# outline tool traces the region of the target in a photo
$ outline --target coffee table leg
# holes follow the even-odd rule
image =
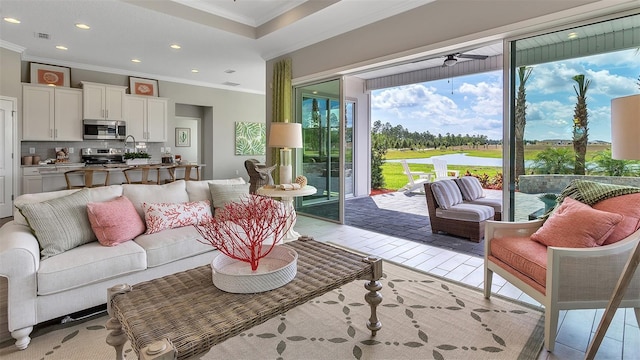
[[[365,301],[370,305],[371,311],[371,315],[366,324],[367,328],[372,331],[372,336],[376,335],[377,331],[381,329],[382,325],[377,316],[377,307],[382,301],[382,296],[379,291],[382,289],[382,285],[380,281],[378,281],[382,276],[382,259],[369,256],[363,261],[370,263],[372,267],[372,278],[365,284],[365,288],[369,291],[365,296]]]
[[[108,298],[107,305],[107,311],[110,318],[106,324],[106,328],[111,331],[107,336],[106,343],[114,347],[116,352],[116,360],[125,360],[123,352],[123,347],[127,340],[127,336],[124,332],[120,323],[116,316],[115,316],[111,307],[111,301],[115,295],[125,293],[131,290],[131,286],[124,284],[111,287],[107,291]]]

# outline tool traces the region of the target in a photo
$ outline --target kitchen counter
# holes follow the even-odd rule
[[[174,167],[178,170],[176,176],[180,177],[181,174],[188,165],[197,165],[195,164],[173,164],[159,163],[139,165],[115,164],[98,164],[86,165],[83,163],[56,163],[54,164],[32,165],[22,165],[23,179],[22,194],[52,191],[66,189],[66,182],[64,173],[70,170],[74,170],[79,168],[96,169],[105,169],[109,171],[109,184],[114,185],[126,183],[123,170],[131,168],[139,168],[145,171],[156,169],[160,170]],[[161,171],[161,181],[171,178],[168,171]],[[200,168],[206,165],[199,164]]]

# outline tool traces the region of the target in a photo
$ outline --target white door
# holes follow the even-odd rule
[[[14,166],[12,157],[14,140],[13,117],[16,104],[16,101],[3,98],[0,101],[0,139],[2,139],[2,145],[0,145],[0,218],[8,217],[12,215],[14,190],[13,189],[13,170]]]

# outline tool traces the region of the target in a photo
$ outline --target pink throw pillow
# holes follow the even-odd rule
[[[532,240],[539,242],[547,246],[565,247],[572,248],[594,247],[602,244],[607,237],[613,232],[615,226],[622,220],[623,216],[618,214],[597,210],[585,204],[571,198],[566,197],[560,206],[531,237]]]
[[[165,229],[177,228],[192,225],[201,225],[210,222],[213,218],[209,199],[204,201],[178,203],[143,203],[142,207],[144,211],[147,230],[145,234],[151,234],[159,232]]]
[[[145,231],[145,226],[131,201],[126,196],[120,196],[116,199],[104,202],[87,203],[87,211],[89,220],[92,228],[100,244],[106,246],[114,246],[127,241],[131,240]]]
[[[623,215],[622,221],[617,225],[615,227],[613,231],[604,241],[602,245],[606,245],[614,243],[627,237],[639,229],[640,229],[640,193],[635,193],[615,197],[601,201],[593,205],[593,208],[599,210]]]

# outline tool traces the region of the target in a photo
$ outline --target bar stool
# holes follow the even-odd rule
[[[105,169],[76,169],[74,170],[69,170],[64,173],[67,185],[67,189],[90,188],[109,185],[109,171]],[[94,174],[104,174],[104,181],[94,183]],[[77,185],[79,184],[74,184],[73,180],[77,180],[82,179],[84,183]]]
[[[122,171],[124,175],[128,184],[160,184],[160,166],[136,166],[138,167],[129,168]],[[132,179],[133,177],[131,173],[141,171],[140,181],[133,181]],[[149,178],[150,174],[154,172],[155,170],[156,179],[154,180]]]
[[[201,180],[200,167],[199,165],[180,165],[174,166],[168,168],[169,173],[171,178],[166,182],[170,182],[178,180],[193,181],[191,180],[197,181]],[[185,168],[184,177],[180,178],[175,177],[177,176],[175,170],[179,168]],[[192,178],[193,172],[195,169],[195,176]]]

